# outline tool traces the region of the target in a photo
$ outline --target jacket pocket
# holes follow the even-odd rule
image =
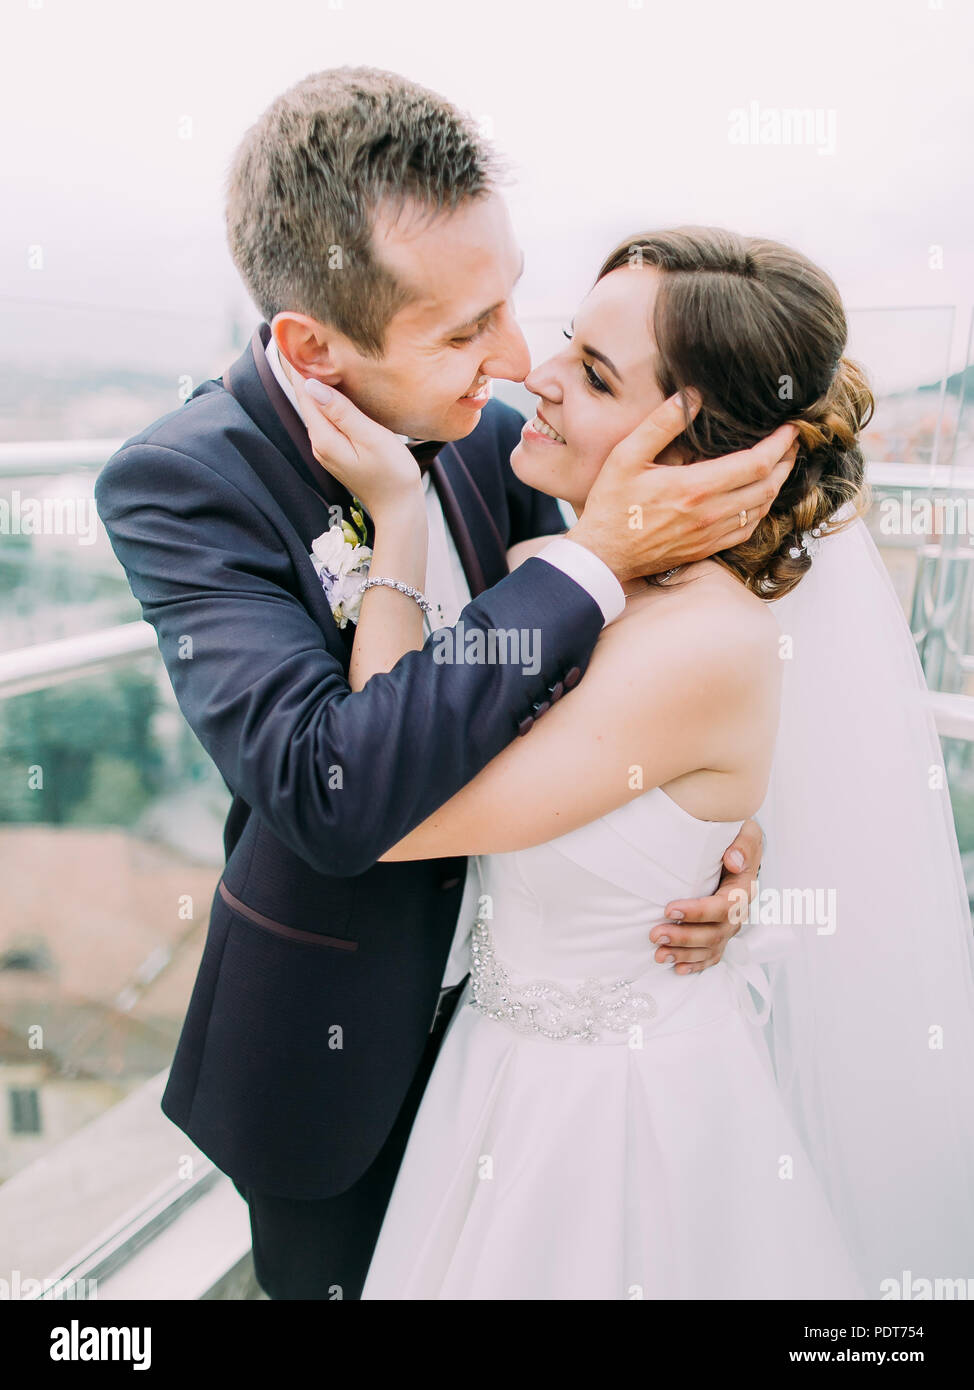
[[[350,952],[358,949],[358,941],[301,930],[276,921],[248,906],[232,894],[221,878],[217,889],[224,902],[231,911],[243,919],[280,937],[291,941],[328,949]]]

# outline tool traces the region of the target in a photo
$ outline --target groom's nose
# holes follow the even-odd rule
[[[510,307],[506,306],[497,319],[486,356],[481,367],[482,373],[491,377],[522,382],[530,369],[530,354],[525,338]]]

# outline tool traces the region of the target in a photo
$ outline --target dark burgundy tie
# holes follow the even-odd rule
[[[408,443],[406,447],[417,461],[421,474],[425,474],[432,462],[444,447],[443,441],[421,441],[416,443]]]

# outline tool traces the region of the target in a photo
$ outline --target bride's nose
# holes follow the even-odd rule
[[[562,399],[562,390],[556,365],[556,359],[552,358],[532,369],[524,380],[524,386],[533,394],[555,403],[560,403]]]

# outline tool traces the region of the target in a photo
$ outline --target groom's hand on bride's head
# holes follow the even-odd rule
[[[739,931],[758,886],[757,879],[764,848],[764,834],[756,820],[746,820],[723,856],[724,870],[715,894],[707,899],[676,900],[668,904],[665,911],[667,920],[651,929],[650,939],[657,947],[655,958],[658,963],[671,964],[679,974],[699,972],[720,961],[728,941]]]
[[[666,400],[612,450],[590,490],[582,515],[566,535],[595,552],[621,580],[664,571],[677,565],[697,561],[748,540],[772,504],[795,462],[798,430],[788,423],[748,450],[680,468],[657,462],[699,410],[699,397],[688,391],[686,407],[679,393]]]

